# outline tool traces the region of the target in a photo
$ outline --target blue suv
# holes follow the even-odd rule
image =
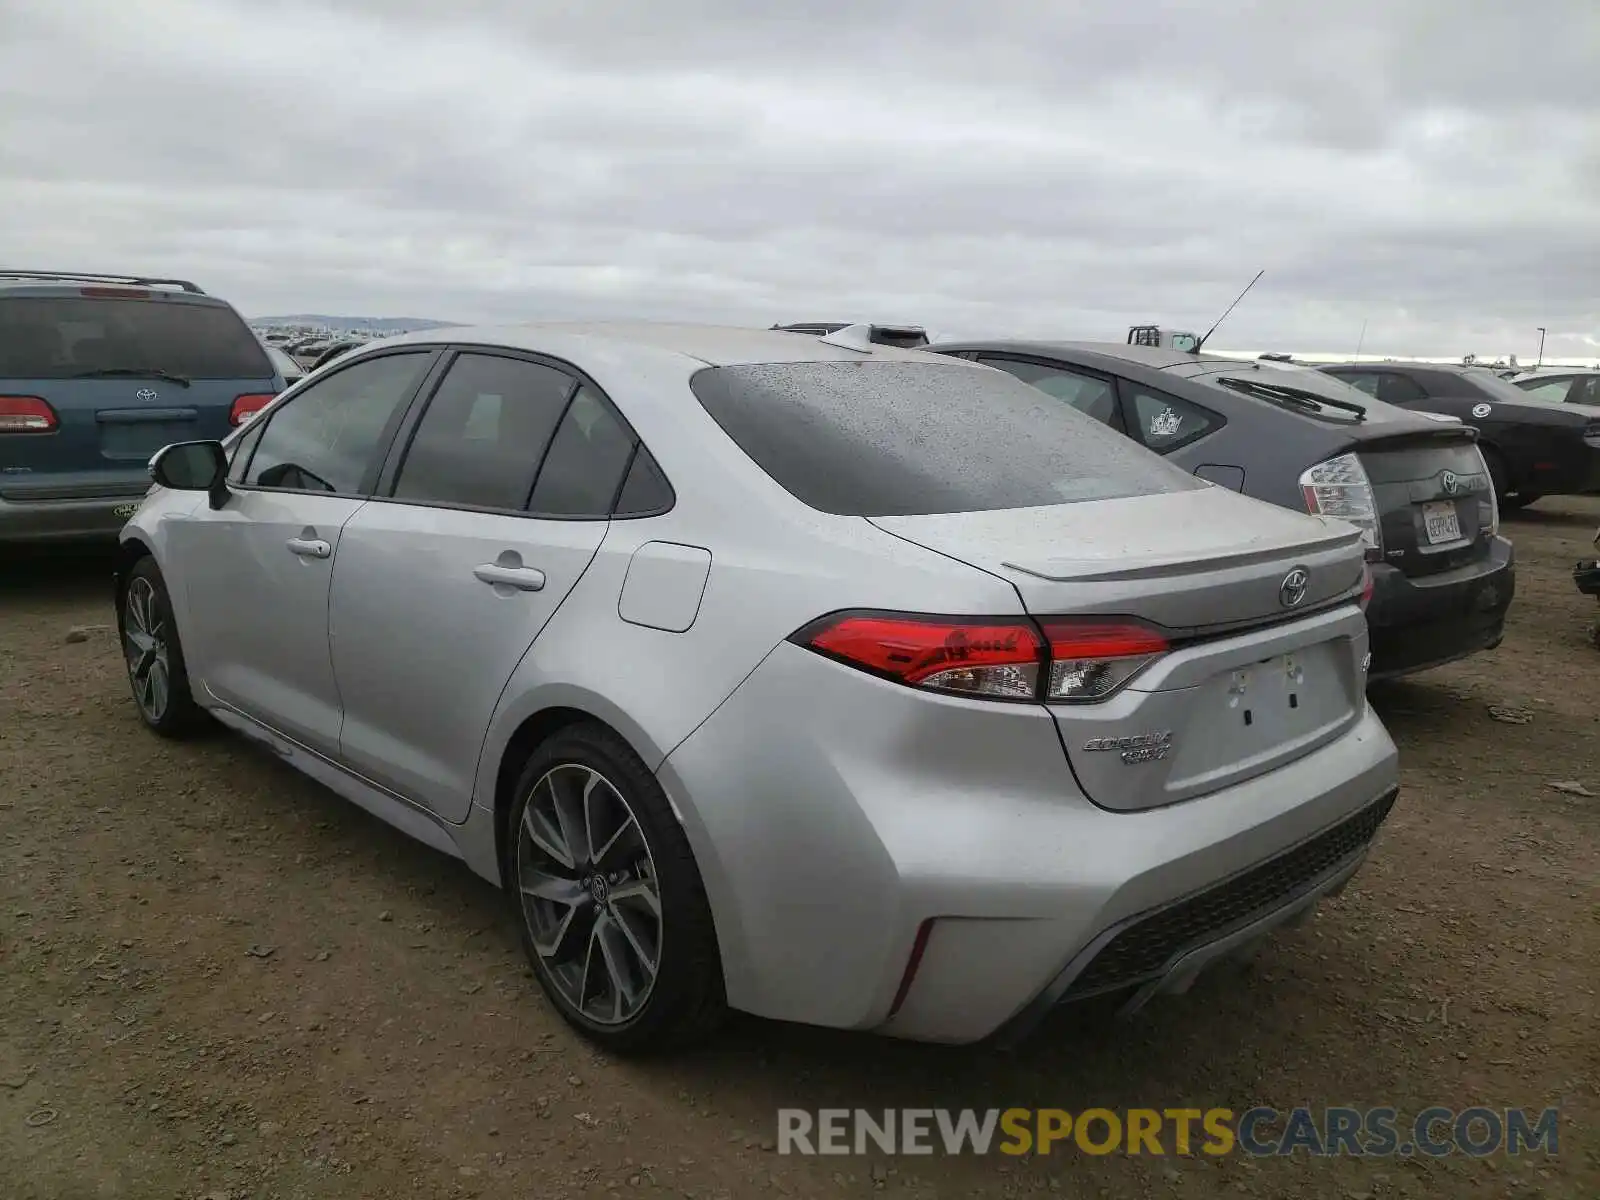
[[[184,280],[45,271],[0,270],[0,543],[110,537],[118,531],[151,485],[146,464],[155,452],[171,442],[221,438],[271,401],[285,384],[260,342],[233,307]]]

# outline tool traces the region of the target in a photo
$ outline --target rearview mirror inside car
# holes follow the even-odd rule
[[[213,508],[218,508],[226,497],[226,476],[229,464],[226,451],[219,441],[194,441],[167,445],[150,460],[149,473],[156,483],[165,488],[188,491],[207,491],[210,495]]]

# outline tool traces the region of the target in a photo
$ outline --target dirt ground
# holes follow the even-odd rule
[[[1062,1016],[1017,1053],[935,1048],[740,1019],[710,1050],[648,1065],[607,1061],[570,1036],[537,991],[498,895],[455,863],[414,844],[233,737],[174,747],[143,731],[135,715],[111,631],[104,556],[0,559],[0,1200],[371,1197],[786,1196],[1073,1196],[1584,1197],[1600,1196],[1600,800],[1550,787],[1575,781],[1600,796],[1600,652],[1587,639],[1597,606],[1577,594],[1567,574],[1600,523],[1600,502],[1550,500],[1511,522],[1521,564],[1509,636],[1500,650],[1382,690],[1374,697],[1403,751],[1403,796],[1368,864],[1346,894],[1273,943],[1251,973],[1216,976],[1122,1024],[1098,1009]],[[1429,1105],[1561,1107],[1560,1154],[1400,1160],[1092,1157],[1070,1150],[1043,1158],[805,1158],[774,1153],[778,1107],[1278,1107],[1355,1103],[1415,1112]],[[1494,719],[1490,706],[1532,714],[1524,725]]]

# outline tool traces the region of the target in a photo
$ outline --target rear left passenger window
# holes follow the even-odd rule
[[[1139,436],[1149,448],[1160,453],[1168,452],[1206,435],[1223,423],[1217,415],[1195,404],[1142,386],[1125,382],[1126,394],[1130,398]]]
[[[605,518],[611,514],[636,445],[632,432],[599,394],[585,385],[576,392],[548,450],[528,507],[532,515],[575,518]]]
[[[453,361],[417,426],[391,494],[397,499],[480,508],[521,511],[527,502],[540,461],[561,417],[576,380],[556,368],[525,360],[477,353],[462,353]]]

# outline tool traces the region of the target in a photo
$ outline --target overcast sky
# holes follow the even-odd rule
[[[484,320],[619,316],[762,323],[822,318],[912,321],[944,333],[1121,337],[1134,321],[1204,330],[1258,269],[1267,273],[1213,344],[1316,352],[1365,350],[1409,354],[1534,353],[1540,324],[1548,328],[1547,355],[1600,353],[1600,0],[1202,0],[1165,4],[1126,0],[808,0],[561,0],[0,0],[0,258],[31,267],[167,272],[195,278],[251,315],[303,312]]]

